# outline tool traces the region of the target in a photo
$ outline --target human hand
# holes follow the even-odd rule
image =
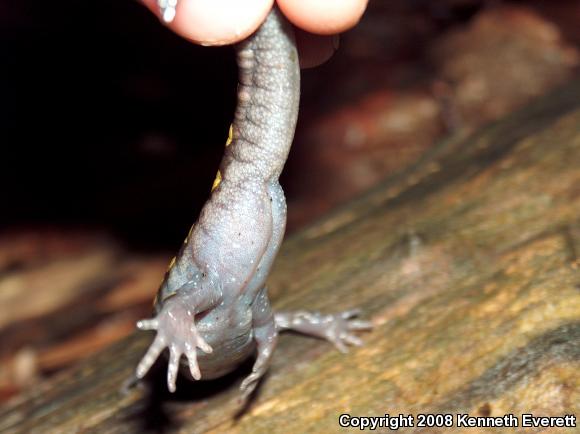
[[[175,16],[167,25],[174,31],[187,39],[202,45],[224,45],[238,42],[253,33],[264,20],[275,0],[179,0]],[[302,67],[311,67],[322,63],[332,56],[338,45],[338,34],[356,25],[365,10],[368,0],[277,0],[278,7],[297,28],[296,37]],[[157,0],[141,0],[151,11],[161,17]]]

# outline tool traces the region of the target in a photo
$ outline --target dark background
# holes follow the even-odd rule
[[[136,1],[103,0],[82,2],[65,0],[58,2],[27,1],[0,1],[1,80],[2,92],[0,108],[0,185],[2,200],[0,229],[26,226],[102,226],[135,248],[171,248],[181,241],[208,194],[220,158],[235,104],[236,70],[231,47],[207,48],[194,45],[173,34]],[[383,68],[397,59],[410,57],[423,50],[422,37],[458,21],[464,21],[482,7],[480,2],[462,2],[434,8],[429,2],[415,1],[389,6],[373,4],[359,33],[370,40],[366,53],[358,55],[359,67],[352,71],[353,54],[342,50],[326,65],[304,73],[301,123],[314,110],[323,110],[391,80]],[[300,133],[283,181],[290,200],[312,189],[307,177],[309,169],[299,162],[308,158],[307,144],[300,142]],[[413,35],[412,39],[401,39],[401,31]],[[401,20],[413,14],[415,20]]]
[[[206,196],[217,167],[235,102],[236,71],[231,47],[205,49],[184,41],[159,24],[156,18],[135,1],[4,2],[1,7],[2,79],[0,178],[3,202],[0,225],[106,225],[118,235],[138,244],[174,243],[176,237],[181,238]]]

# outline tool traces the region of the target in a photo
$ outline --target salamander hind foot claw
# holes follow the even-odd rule
[[[252,394],[256,388],[259,382],[263,375],[263,373],[252,372],[249,376],[244,379],[240,387],[241,394],[239,398],[239,403],[245,403]]]
[[[297,312],[281,312],[275,314],[276,325],[279,330],[283,330],[287,329],[297,331],[305,334],[322,338],[332,343],[339,351],[344,353],[348,352],[348,345],[361,346],[364,342],[354,333],[358,331],[371,330],[373,327],[372,322],[355,319],[353,319],[361,314],[361,309],[354,309],[332,314],[325,314],[318,312],[299,311]]]
[[[186,356],[191,374],[194,379],[199,380],[201,375],[197,360],[196,347],[207,353],[211,353],[212,349],[198,332],[194,322],[194,314],[192,308],[186,305],[176,296],[167,301],[157,316],[151,319],[145,319],[137,322],[137,327],[142,330],[157,330],[156,337],[139,363],[136,370],[137,378],[143,378],[165,348],[169,348],[169,359],[167,375],[167,381],[168,389],[173,393],[176,389],[176,381],[182,355]]]
[[[352,332],[364,330],[371,330],[373,326],[371,322],[367,321],[352,319],[360,315],[361,309],[354,309],[327,316],[327,322],[325,330],[325,337],[329,342],[333,343],[338,350],[343,353],[348,352],[348,345],[357,346],[363,346],[363,341]]]

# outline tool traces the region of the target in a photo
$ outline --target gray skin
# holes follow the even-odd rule
[[[212,379],[230,372],[248,357],[257,354],[252,372],[241,384],[242,400],[250,395],[266,371],[281,330],[290,329],[329,340],[342,352],[347,352],[347,344],[362,345],[361,341],[352,331],[371,328],[371,323],[352,319],[359,312],[355,310],[331,315],[301,311],[292,313],[273,313],[267,294],[266,279],[282,242],[286,221],[286,204],[283,191],[278,181],[292,142],[298,113],[300,72],[292,28],[277,9],[273,9],[257,32],[236,46],[239,74],[238,103],[232,130],[232,138],[220,166],[221,181],[214,190],[167,273],[156,298],[156,317],[137,322],[138,329],[157,331],[156,337],[137,367],[136,376],[142,379],[165,348],[169,349],[167,380],[169,391],[175,391],[181,356],[185,355],[192,379]],[[164,15],[171,17],[175,14],[162,8]]]

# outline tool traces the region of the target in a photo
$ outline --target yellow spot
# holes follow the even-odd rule
[[[176,257],[172,257],[174,258],[171,260],[167,270],[168,271],[174,266],[176,259]]]
[[[221,172],[218,170],[217,174],[212,186],[211,190],[212,192],[218,187],[221,182],[222,179]]]
[[[212,192],[218,187],[222,180],[222,176],[220,171],[218,170],[211,189]],[[233,125],[230,125],[229,129],[228,136],[225,146],[226,147],[227,147],[232,143],[233,139]]]
[[[153,306],[154,307],[158,305],[161,293],[161,291],[158,291],[154,299]],[[167,300],[176,295],[176,292],[172,292],[172,293],[167,294],[165,298],[161,300],[161,303],[165,303]]]
[[[227,148],[230,145],[233,139],[233,125],[230,125],[229,131],[228,134],[228,138],[225,145]]]

